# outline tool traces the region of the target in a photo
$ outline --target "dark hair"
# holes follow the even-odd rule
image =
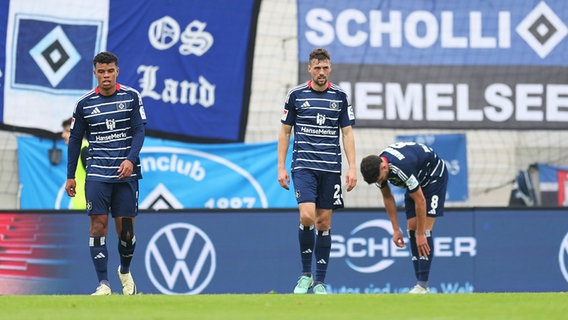
[[[309,62],[311,63],[312,60],[315,59],[319,61],[324,60],[331,60],[329,52],[325,49],[321,48],[317,48],[312,51],[309,56]]]
[[[376,183],[378,178],[380,174],[380,166],[383,160],[377,155],[370,155],[362,159],[360,166],[360,170],[363,177],[365,181],[369,184]]]
[[[105,64],[116,63],[114,64],[118,66],[118,60],[117,56],[110,52],[100,52],[94,57],[93,62],[93,66],[94,64],[95,68],[97,63]]]
[[[70,126],[72,121],[72,118],[67,118],[69,119],[65,119],[62,123],[62,127]]]

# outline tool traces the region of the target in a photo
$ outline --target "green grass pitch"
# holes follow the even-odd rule
[[[141,294],[134,296],[124,296],[116,294],[98,297],[73,295],[10,295],[0,296],[0,319],[56,319],[60,320],[105,319],[229,319],[233,320],[270,319],[343,319],[347,320],[382,319],[402,320],[407,319],[476,319],[544,319],[551,320],[568,318],[568,293],[486,293],[417,295],[401,294],[340,294],[323,296],[309,295],[274,294],[158,295]]]

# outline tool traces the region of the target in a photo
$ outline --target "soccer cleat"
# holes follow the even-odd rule
[[[100,283],[98,287],[96,288],[95,292],[90,295],[96,296],[109,295],[111,295],[112,292],[110,287],[107,285],[103,283]]]
[[[313,293],[316,294],[327,294],[327,290],[325,284],[320,282],[313,287]]]
[[[306,294],[312,285],[313,283],[312,277],[306,276],[301,276],[298,281],[296,286],[294,289],[294,294]]]
[[[133,278],[130,272],[123,274],[120,271],[120,265],[118,268],[118,274],[122,284],[123,290],[123,294],[126,295],[133,295],[137,293],[136,288],[136,286],[133,280]]]
[[[426,294],[428,293],[428,289],[423,287],[419,285],[415,285],[409,292],[411,294]]]

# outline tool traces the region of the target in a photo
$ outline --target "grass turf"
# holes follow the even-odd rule
[[[472,293],[470,294],[439,294],[419,295],[397,294],[341,294],[324,296],[281,294],[260,294],[176,295],[148,295],[124,296],[116,294],[109,296],[97,297],[73,295],[52,295],[0,296],[1,319],[72,319],[76,320],[89,319],[227,319],[235,320],[248,319],[350,319],[360,320],[367,319],[461,319],[545,319],[549,320],[564,319],[568,316],[568,293]]]

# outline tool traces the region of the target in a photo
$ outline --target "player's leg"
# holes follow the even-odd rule
[[[301,260],[302,268],[302,272],[293,293],[303,294],[307,293],[313,282],[312,273],[312,263],[315,241],[315,230],[316,208],[315,204],[316,192],[316,184],[315,177],[311,170],[300,170],[292,173],[292,176],[296,197],[298,203],[300,216],[300,221],[298,233],[298,237]]]
[[[315,246],[316,270],[314,280],[314,286],[313,291],[317,294],[326,294],[327,290],[325,286],[325,279],[328,267],[331,248],[331,229],[332,209],[343,208],[343,200],[341,190],[341,178],[340,174],[319,172],[318,191],[318,195],[316,205],[316,241]]]
[[[413,265],[415,270],[416,282],[417,280],[416,286],[409,293],[428,293],[428,283],[431,263],[434,255],[434,244],[432,234],[432,230],[434,225],[435,219],[434,217],[427,217],[425,227],[426,238],[431,252],[426,256],[419,256],[416,240],[416,236],[415,232],[416,228],[416,217],[408,219],[408,226],[407,224],[409,240],[411,248]]]
[[[331,248],[331,221],[332,209],[323,209],[317,208],[316,229],[316,237],[314,255],[315,255],[316,265],[314,281],[314,288],[313,290],[315,294],[326,294],[327,290],[325,286],[325,281]]]
[[[427,237],[427,241],[431,251],[427,257],[420,257],[418,265],[418,277],[417,275],[418,284],[426,288],[428,287],[428,281],[435,249],[434,246],[433,229],[436,218],[444,216],[444,207],[446,194],[448,174],[447,176],[447,169],[436,183],[428,186],[423,190],[426,201],[426,215],[427,215],[425,228]]]
[[[412,233],[416,228],[415,211],[407,209],[407,213],[409,234],[412,250],[416,250],[413,254],[413,262],[416,257],[417,266],[416,271],[417,285],[421,288],[415,287],[410,293],[426,293],[428,286],[429,276],[435,251],[433,237],[433,228],[437,217],[443,216],[447,182],[447,174],[439,179],[437,183],[429,186],[422,190],[426,201],[426,222],[425,229],[427,242],[430,248],[430,252],[428,256],[419,256],[417,248],[415,235]]]
[[[136,287],[130,269],[131,262],[134,254],[136,243],[136,239],[134,230],[135,220],[138,210],[138,181],[131,181],[129,182],[115,184],[111,209],[115,222],[116,231],[118,236],[118,250],[120,257],[120,265],[118,268],[118,274],[123,287],[123,294],[130,295],[137,293]]]
[[[108,230],[108,211],[110,195],[111,191],[108,184],[97,182],[88,182],[85,187],[85,192],[88,205],[87,210],[90,219],[89,238],[89,246],[91,257],[97,276],[99,283],[98,287],[93,295],[107,295],[111,294],[110,285],[108,279],[108,252],[106,244],[106,238]]]

